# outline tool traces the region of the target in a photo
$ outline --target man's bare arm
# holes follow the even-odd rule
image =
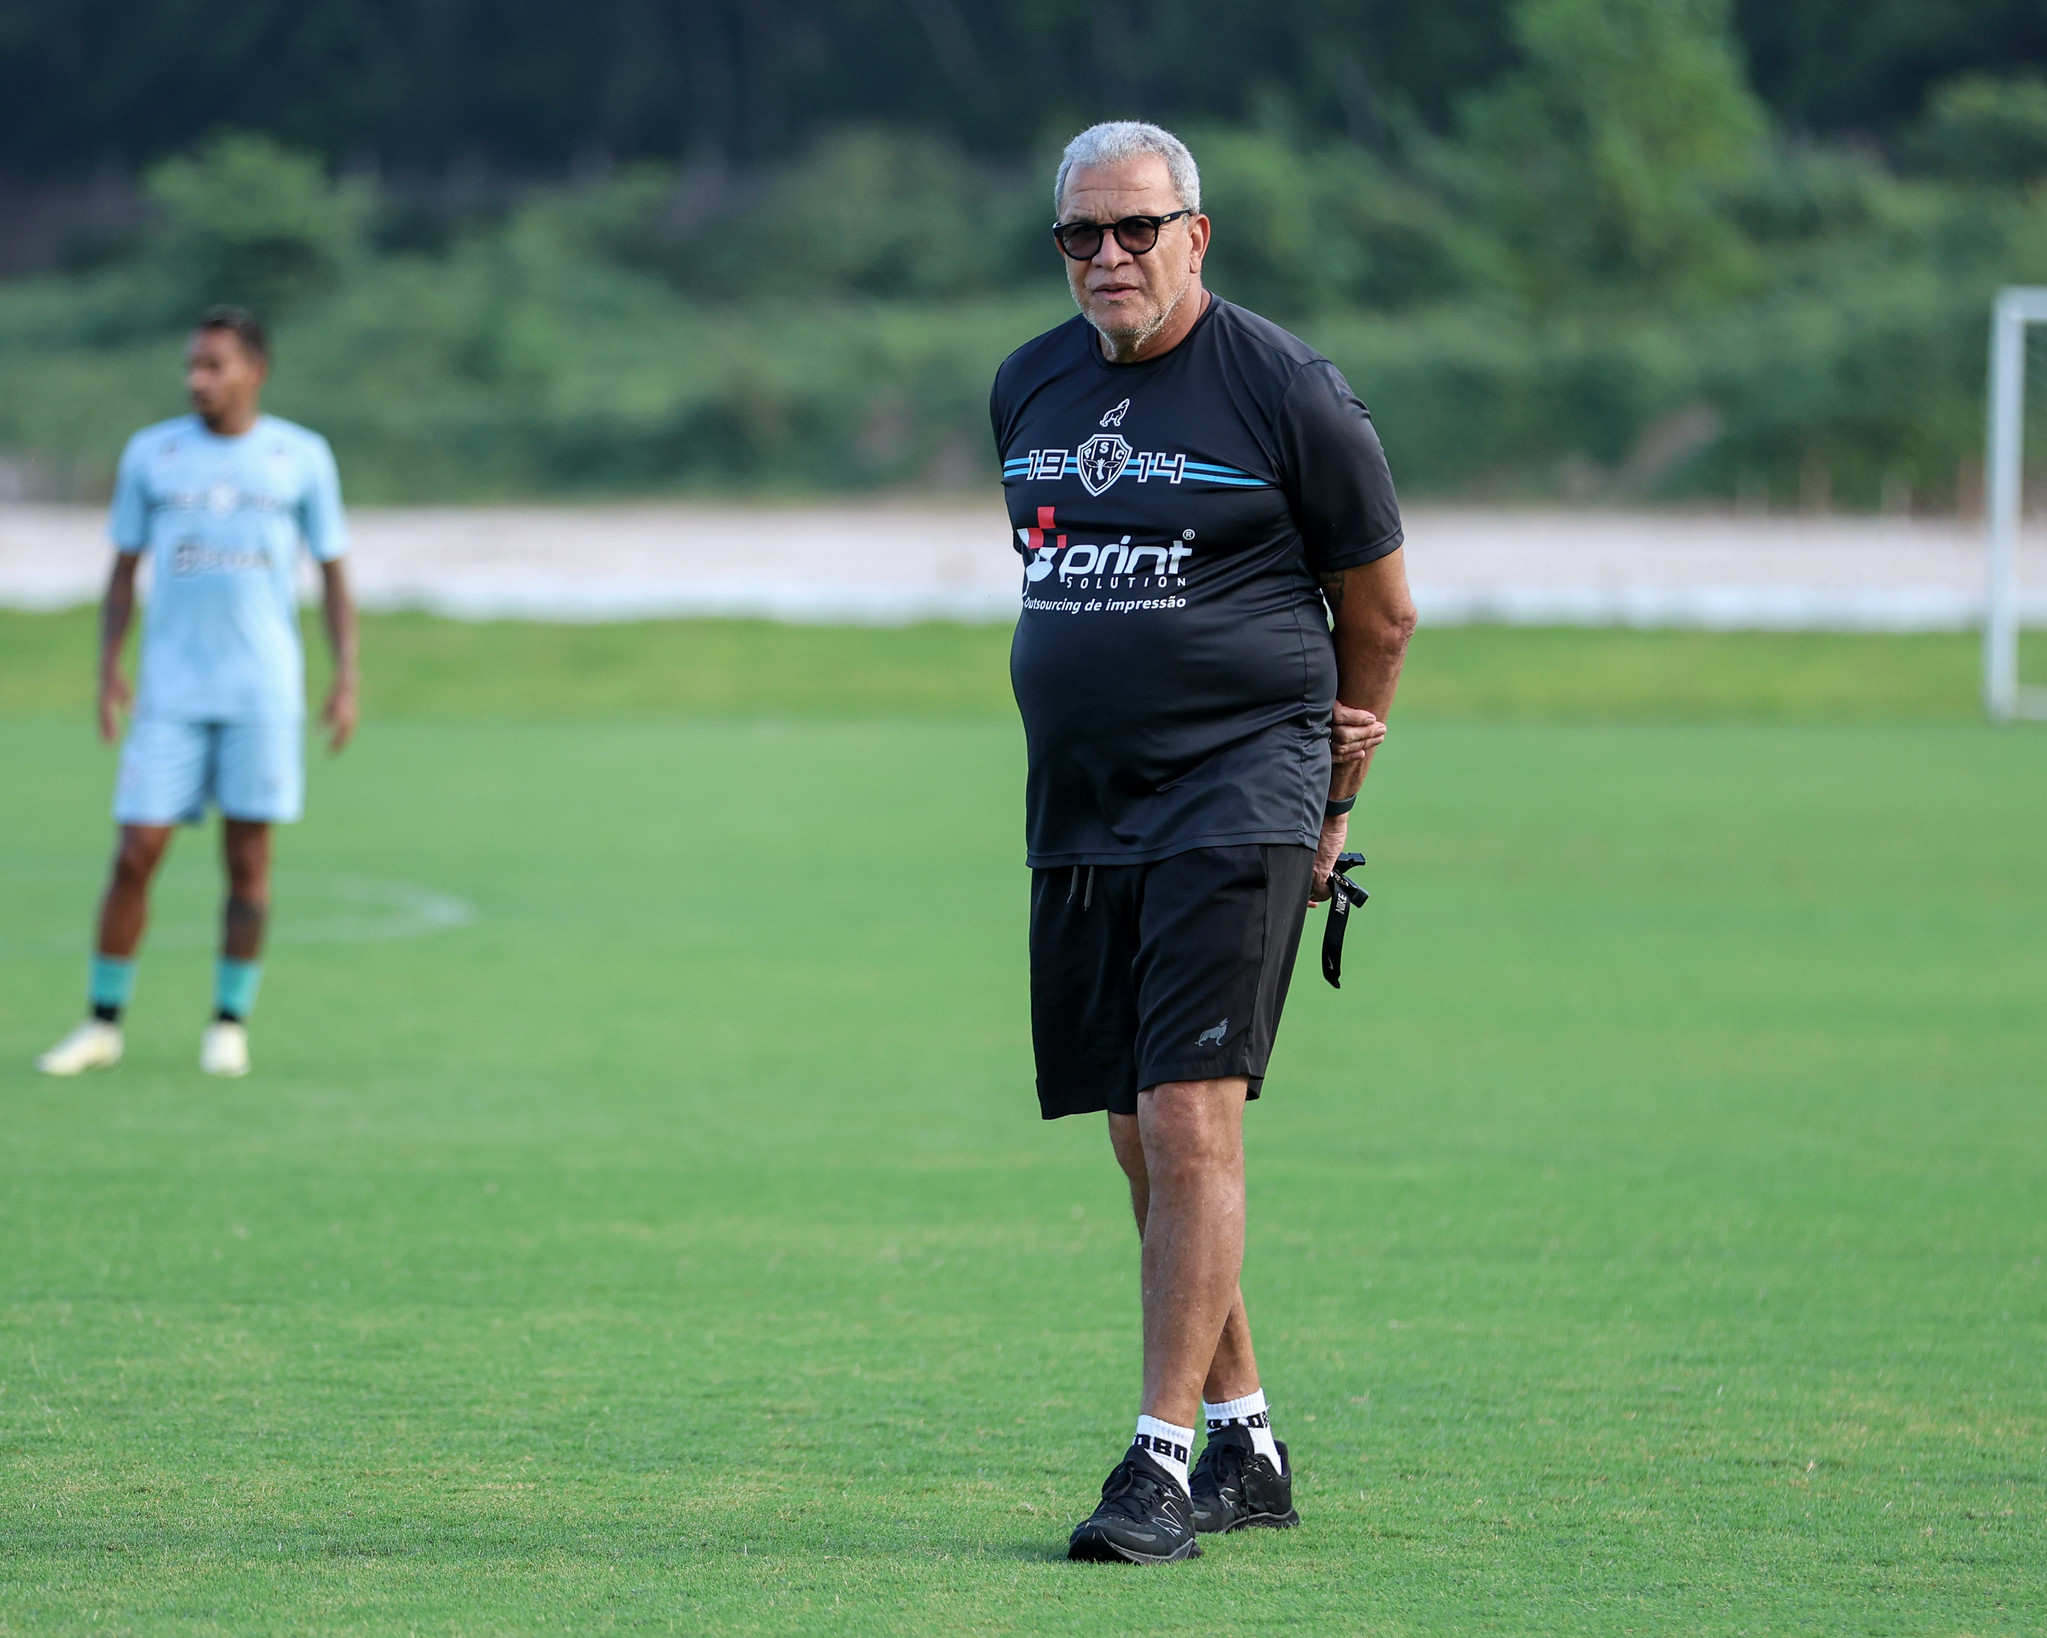
[[[1403,552],[1398,549],[1382,559],[1323,578],[1323,591],[1331,610],[1338,671],[1337,701],[1342,706],[1367,712],[1383,723],[1391,707],[1417,616],[1407,585]],[[1361,786],[1371,757],[1369,747],[1361,757],[1332,769],[1331,799],[1353,796]]]
[[[320,719],[330,730],[330,751],[338,752],[345,747],[355,732],[358,719],[358,626],[357,615],[343,560],[337,559],[321,563],[323,590],[323,622],[333,658],[333,680]]]
[[[1362,784],[1392,704],[1417,615],[1406,582],[1403,551],[1398,549],[1377,561],[1323,577],[1322,588],[1331,612],[1338,673],[1336,737],[1339,745],[1331,767],[1330,799],[1339,800],[1355,796]],[[1326,820],[1317,854],[1312,899],[1327,897],[1327,876],[1347,837],[1348,814]]]
[[[105,743],[113,743],[120,734],[120,711],[132,700],[132,690],[121,672],[122,653],[133,616],[139,554],[117,551],[103,600],[101,612],[96,711],[99,735]]]

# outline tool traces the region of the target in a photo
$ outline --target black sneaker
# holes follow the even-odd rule
[[[1247,1527],[1289,1528],[1299,1524],[1299,1516],[1292,1504],[1292,1476],[1285,1442],[1277,1442],[1281,1465],[1256,1452],[1249,1430],[1235,1423],[1211,1432],[1191,1476],[1192,1510],[1196,1531],[1217,1534]]]
[[[1174,1478],[1143,1449],[1133,1446],[1102,1487],[1102,1500],[1092,1515],[1073,1531],[1069,1546],[1069,1559],[1097,1562],[1167,1563],[1201,1555],[1188,1498]]]

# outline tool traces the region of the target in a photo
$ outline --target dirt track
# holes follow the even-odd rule
[[[599,508],[362,508],[353,513],[353,568],[366,606],[419,607],[467,618],[598,620],[698,614],[758,615],[789,620],[891,622],[920,618],[1003,619],[1016,607],[1018,576],[998,501],[854,502],[808,506],[663,505]],[[1980,618],[1984,564],[1980,528],[1945,521],[1417,508],[1408,517],[1408,565],[1426,619],[1439,623],[1486,621],[1823,629],[1935,629],[1968,626]],[[102,513],[84,508],[0,506],[0,606],[59,607],[94,599],[106,571]],[[2047,625],[2047,541],[2031,537],[2022,556],[2029,622]]]

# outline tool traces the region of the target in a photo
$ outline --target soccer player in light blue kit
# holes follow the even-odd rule
[[[262,326],[240,309],[216,309],[206,314],[187,347],[187,385],[194,413],[143,430],[131,439],[120,462],[109,527],[116,556],[103,607],[98,705],[100,736],[111,744],[131,695],[120,669],[141,560],[151,562],[151,588],[140,646],[140,693],[121,755],[114,806],[120,837],[100,910],[86,1021],[37,1061],[47,1074],[70,1075],[119,1063],[123,1048],[120,1018],[133,989],[135,957],[146,925],[149,886],[177,825],[200,823],[209,805],[220,809],[228,886],[213,1019],[201,1039],[201,1068],[213,1074],[241,1075],[249,1069],[246,1025],[257,993],[269,890],[272,825],[300,817],[303,786],[304,669],[296,615],[295,569],[301,541],[319,564],[335,678],[322,715],[336,752],[349,741],[357,719],[357,625],[342,558],[347,542],[335,462],[323,437],[258,410],[269,352]]]

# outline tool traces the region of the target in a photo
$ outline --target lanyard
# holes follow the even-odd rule
[[[1332,987],[1340,989],[1342,949],[1351,911],[1364,905],[1371,895],[1364,887],[1350,880],[1346,872],[1367,862],[1362,853],[1346,852],[1339,855],[1327,880],[1331,891],[1321,953],[1322,974]]]

